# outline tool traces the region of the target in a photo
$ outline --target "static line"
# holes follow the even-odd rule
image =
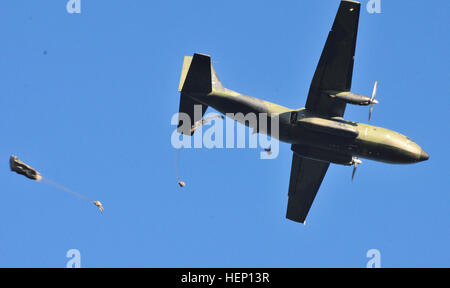
[[[180,149],[177,149],[177,151],[175,153],[174,165],[176,177],[177,179],[177,183],[180,179],[179,174],[179,163],[180,153]]]
[[[79,198],[86,200],[90,202],[93,202],[93,200],[85,196],[75,192],[65,187],[54,182],[53,181],[46,178],[42,177],[42,182],[61,190],[65,191]]]
[[[185,182],[180,179],[179,174],[179,160],[181,151],[181,147],[179,150],[178,148],[176,152],[175,153],[175,163],[174,161],[175,167],[175,171],[178,185],[181,187],[185,187],[186,186]]]

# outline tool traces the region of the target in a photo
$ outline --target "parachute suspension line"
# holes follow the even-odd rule
[[[179,181],[180,180],[179,175],[179,163],[180,153],[180,149],[177,149],[175,153],[175,157],[174,162],[175,160],[174,164],[177,181]]]
[[[46,178],[42,177],[42,182],[61,190],[65,191],[79,198],[86,200],[90,202],[94,202],[91,199],[83,195],[77,193],[67,188],[52,181]]]
[[[42,177],[39,172],[32,168],[28,165],[19,160],[16,156],[12,155],[11,154],[9,162],[11,171],[13,171],[35,181],[41,181],[56,188],[67,192],[77,197],[92,203],[103,213],[104,209],[102,203],[97,200],[93,200],[83,195],[77,193],[69,189],[50,180]],[[180,184],[182,181],[178,183]]]
[[[180,179],[179,174],[179,165],[181,149],[177,149],[175,156],[175,163],[174,161],[175,167],[175,171],[178,185],[181,187],[185,187],[186,186],[185,182]]]

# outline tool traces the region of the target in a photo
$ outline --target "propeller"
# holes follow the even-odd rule
[[[372,97],[371,97],[370,102],[369,119],[368,117],[369,121],[370,121],[373,109],[373,105],[379,103],[375,98],[377,91],[377,80],[374,85]]]
[[[357,158],[358,157],[353,157],[352,160],[352,165],[354,166],[353,168],[352,177],[352,181],[353,181],[356,171],[358,165],[363,163],[362,162],[362,161]]]

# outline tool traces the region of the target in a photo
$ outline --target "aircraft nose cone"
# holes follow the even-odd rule
[[[429,154],[422,149],[420,156],[419,161],[425,161],[429,159]]]

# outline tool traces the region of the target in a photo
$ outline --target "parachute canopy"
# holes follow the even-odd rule
[[[104,212],[104,209],[101,202],[97,200],[96,200],[92,202],[94,203],[93,204],[99,208],[100,212],[104,213],[102,212]]]
[[[10,157],[10,167],[11,171],[13,171],[26,177],[33,180],[40,181],[42,178],[39,172],[34,169],[28,165],[19,160],[16,156],[12,155]]]
[[[19,160],[16,156],[12,155],[10,157],[10,167],[11,171],[13,171],[26,177],[33,180],[39,181],[43,180],[42,182],[50,185],[56,188],[67,192],[75,196],[93,203],[102,213],[105,211],[101,202],[97,200],[93,201],[89,198],[83,195],[77,193],[48,179],[42,177],[39,172],[32,168],[28,165]]]

